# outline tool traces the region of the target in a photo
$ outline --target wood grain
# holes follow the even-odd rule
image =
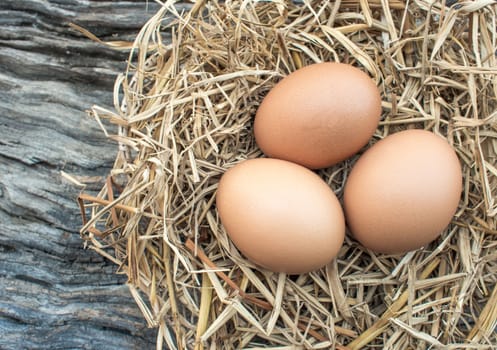
[[[90,30],[104,40],[132,40],[145,21],[157,11],[158,4],[151,1],[26,0],[1,0],[0,6],[0,349],[155,349],[155,331],[148,329],[126,286],[125,276],[115,275],[116,267],[95,253],[84,249],[78,231],[82,221],[75,201],[79,190],[61,176],[61,171],[92,180],[88,188],[95,190],[101,187],[115,157],[116,146],[107,140],[94,121],[86,116],[85,110],[95,104],[111,108],[114,79],[125,68],[127,53],[112,50],[89,40],[67,26],[71,22]]]

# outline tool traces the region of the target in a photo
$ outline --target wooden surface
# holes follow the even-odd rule
[[[145,21],[156,12],[158,5],[152,1],[24,0],[1,0],[0,8],[0,349],[155,349],[155,330],[148,329],[125,284],[126,278],[115,274],[116,266],[89,250],[84,250],[78,231],[82,221],[75,201],[79,190],[61,176],[61,171],[77,176],[95,177],[89,189],[98,190],[114,159],[117,147],[105,139],[95,121],[86,116],[85,111],[94,104],[111,107],[114,78],[125,68],[127,53],[114,51],[91,41],[67,26],[69,22],[81,25],[105,40],[132,40]]]

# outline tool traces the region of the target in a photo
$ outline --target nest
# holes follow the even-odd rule
[[[79,197],[84,223],[81,234],[91,248],[118,264],[118,272],[128,275],[128,285],[149,326],[158,328],[157,349],[240,349],[244,348],[289,349],[362,349],[491,348],[497,344],[495,329],[497,322],[497,125],[497,6],[494,1],[360,1],[258,2],[233,0],[228,2],[198,1],[190,10],[180,14],[172,2],[167,2],[144,26],[131,47],[128,69],[115,82],[115,111],[94,107],[91,112],[110,139],[119,143],[117,159],[105,185],[95,197],[84,193]],[[265,94],[283,77],[302,66],[321,61],[341,61],[361,68],[375,80],[382,94],[383,117],[368,147],[387,135],[408,128],[427,129],[447,139],[457,153],[462,164],[464,191],[454,219],[438,240],[421,249],[402,255],[374,254],[348,236],[337,258],[320,270],[296,276],[274,273],[256,267],[238,252],[221,225],[215,206],[216,186],[225,170],[248,158],[264,156],[255,144],[252,127],[254,115]],[[317,172],[339,197],[356,156],[333,167]]]

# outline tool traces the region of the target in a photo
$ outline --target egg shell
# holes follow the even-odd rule
[[[278,159],[259,158],[241,162],[227,171],[220,180],[216,196],[217,209],[222,223],[228,235],[239,250],[255,264],[272,271],[293,274],[306,273],[326,265],[336,256],[344,240],[345,226],[343,211],[337,198],[331,189],[320,177],[310,170],[296,164]]]
[[[384,253],[401,253],[423,247],[438,237],[450,222],[458,206],[462,189],[462,171],[457,155],[446,140],[429,131],[419,130],[407,130],[390,135],[374,145],[362,155],[354,166],[347,180],[344,192],[344,206],[347,224],[353,236],[364,246],[374,251]]]
[[[273,87],[263,100],[257,111],[254,123],[254,133],[257,144],[267,156],[294,162],[312,169],[329,167],[355,154],[367,143],[377,128],[381,115],[381,96],[376,84],[367,74],[352,65],[332,62],[324,62],[310,65],[297,70],[283,79]]]

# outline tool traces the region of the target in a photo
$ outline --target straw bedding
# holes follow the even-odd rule
[[[175,349],[235,349],[248,348],[303,349],[358,349],[495,348],[497,317],[497,51],[497,6],[494,1],[311,1],[302,3],[237,1],[196,3],[189,12],[178,13],[170,1],[145,25],[132,45],[128,69],[116,80],[114,112],[96,106],[90,111],[109,138],[119,143],[118,154],[108,181],[96,197],[84,193],[79,197],[84,223],[81,232],[90,247],[115,262],[128,277],[129,288],[150,327],[158,328],[157,347]],[[376,81],[382,94],[383,118],[369,145],[394,132],[408,128],[427,129],[446,138],[458,154],[464,172],[464,188],[457,214],[438,240],[420,250],[400,255],[374,254],[348,237],[337,259],[321,270],[297,276],[267,272],[254,266],[237,251],[221,226],[214,204],[217,183],[224,171],[244,159],[262,156],[252,135],[252,120],[263,97],[276,82],[299,67],[319,61],[341,61],[360,67]],[[355,157],[319,173],[340,198]]]

